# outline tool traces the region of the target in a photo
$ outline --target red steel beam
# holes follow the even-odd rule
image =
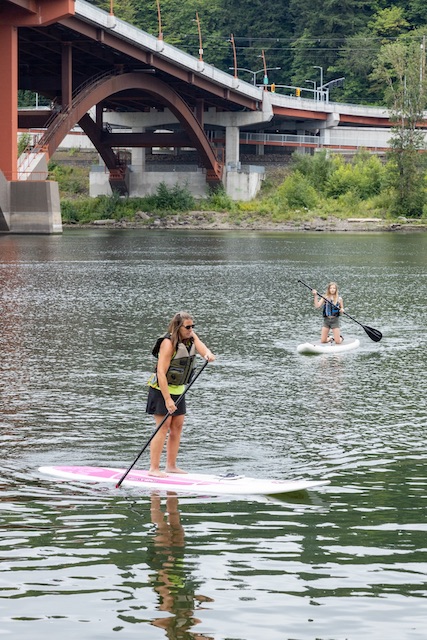
[[[154,96],[170,108],[186,132],[190,141],[191,146],[198,150],[207,170],[214,173],[219,181],[222,175],[222,167],[218,162],[214,151],[200,123],[182,98],[169,86],[157,78],[134,72],[120,75],[112,75],[94,84],[92,89],[86,87],[82,96],[76,96],[70,108],[64,113],[59,113],[44,136],[46,144],[48,156],[51,157],[67,133],[86,115],[90,108],[108,97],[117,93],[131,89],[138,89],[145,93]],[[44,146],[43,139],[39,143]]]

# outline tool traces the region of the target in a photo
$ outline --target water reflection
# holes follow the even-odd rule
[[[181,524],[178,506],[178,497],[174,494],[169,493],[162,508],[162,498],[155,494],[151,496],[151,520],[156,528],[153,536],[147,547],[147,563],[153,572],[149,575],[155,591],[159,596],[158,611],[171,613],[170,617],[160,617],[152,620],[151,624],[165,630],[165,636],[170,640],[213,640],[211,636],[188,631],[202,621],[194,616],[195,609],[200,609],[202,603],[213,602],[212,598],[195,593],[200,585],[193,578],[188,569],[189,564],[185,562],[185,538],[184,529]]]

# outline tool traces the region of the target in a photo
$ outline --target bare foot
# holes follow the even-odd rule
[[[185,474],[189,472],[187,472],[177,467],[172,467],[174,468],[166,468],[167,473]]]
[[[157,477],[167,477],[168,474],[158,469],[156,470],[151,470],[151,468],[148,472],[149,477],[150,476]]]

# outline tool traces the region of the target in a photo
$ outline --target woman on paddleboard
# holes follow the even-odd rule
[[[329,282],[324,298],[318,298],[317,290],[313,289],[312,292],[314,296],[314,305],[316,309],[323,307],[323,326],[321,332],[321,343],[326,343],[331,340],[329,337],[330,330],[332,330],[334,343],[339,345],[344,339],[340,332],[340,316],[344,311],[343,301],[338,291],[338,285],[334,282]]]
[[[195,324],[190,314],[183,311],[174,315],[169,324],[167,332],[157,341],[152,353],[158,358],[155,372],[148,381],[149,389],[146,412],[154,416],[156,428],[168,413],[173,414],[165,422],[150,444],[150,464],[149,475],[163,477],[170,473],[186,473],[182,469],[178,468],[176,463],[186,411],[185,397],[184,396],[177,407],[175,403],[180,395],[184,392],[186,384],[190,382],[194,370],[196,354],[197,353],[210,362],[215,360],[215,356],[200,339],[194,331]],[[160,460],[167,435],[166,466],[166,473],[160,470]]]

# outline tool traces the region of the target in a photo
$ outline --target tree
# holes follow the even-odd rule
[[[341,49],[345,44],[348,38],[365,28],[376,7],[376,0],[324,0],[320,8],[314,7],[312,0],[290,0],[290,14],[293,26],[294,44],[294,52],[293,79],[297,83],[313,77],[313,65],[321,66],[324,70],[323,78],[324,82],[331,80],[330,71],[336,64]],[[340,72],[339,75],[347,75]]]
[[[419,151],[425,147],[425,135],[420,127],[425,121],[424,114],[427,104],[427,89],[425,61],[425,39],[415,39],[407,37],[382,47],[373,76],[386,84],[385,99],[390,111],[390,119],[392,123],[391,159],[394,166],[395,212],[414,217],[421,217],[426,194],[423,188],[424,175],[423,168],[423,158]]]
[[[263,50],[268,67],[280,67],[280,69],[268,74],[275,83],[290,84],[292,57],[292,24],[289,12],[289,0],[280,0],[268,3],[263,0],[253,0],[249,2],[245,0],[222,0],[224,6],[227,10],[227,21],[224,26],[234,35],[236,44],[238,67],[245,68],[255,71],[262,68],[263,64],[261,57]],[[251,82],[250,75],[239,74],[243,78]],[[256,79],[262,83],[262,73]]]
[[[338,61],[331,70],[338,75],[344,75],[346,79],[343,94],[343,100],[365,104],[384,104],[384,89],[383,84],[372,81],[371,73],[380,50],[387,42],[400,36],[408,31],[409,25],[405,19],[403,9],[399,7],[394,6],[377,11],[370,19],[366,28],[353,36],[348,37],[340,52]]]

